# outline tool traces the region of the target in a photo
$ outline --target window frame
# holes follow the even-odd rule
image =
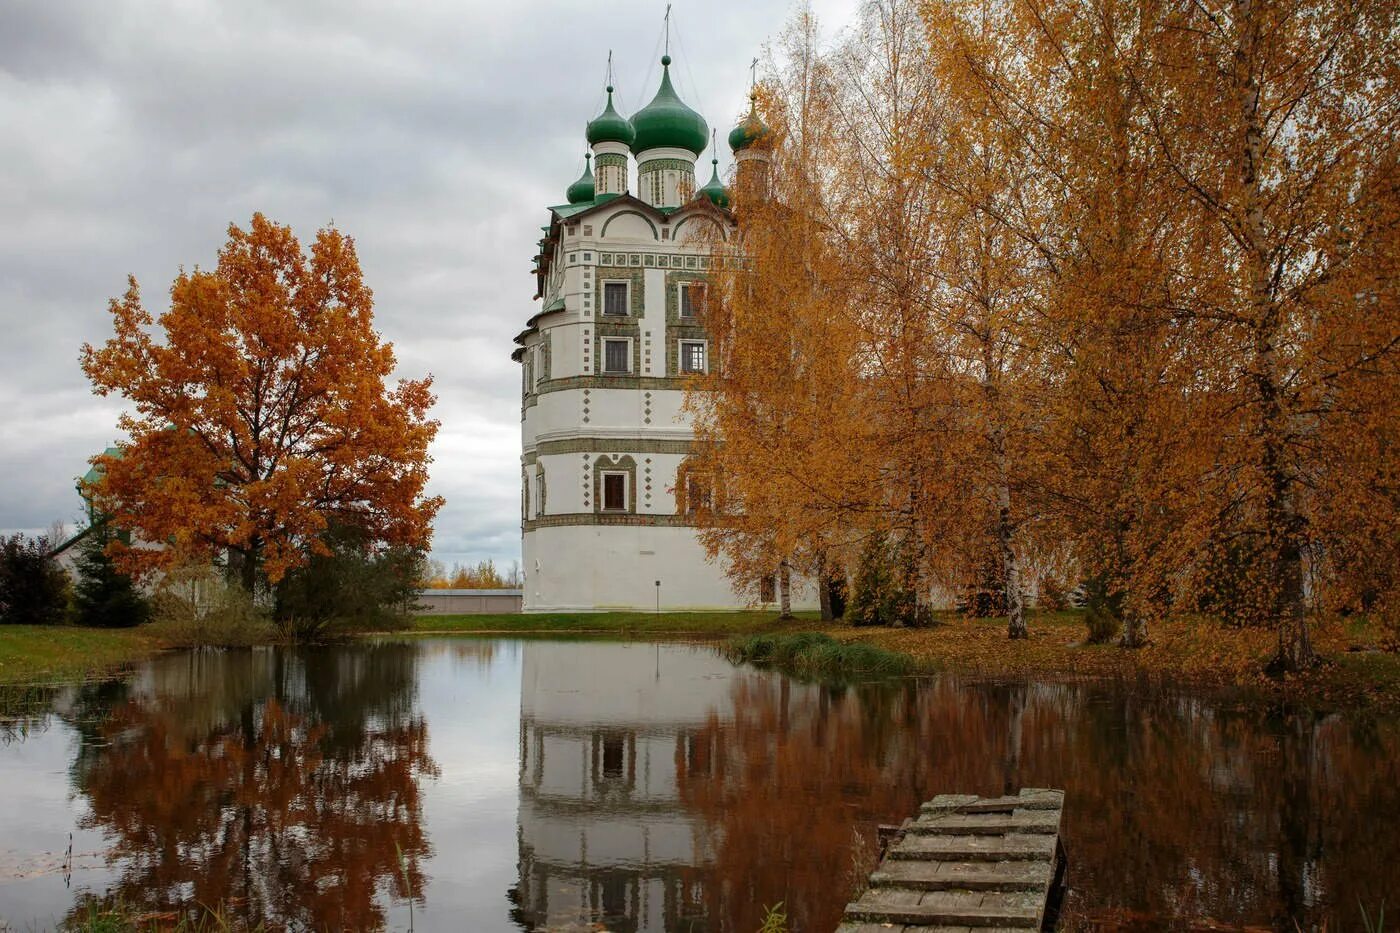
[[[624,470],[605,470],[600,470],[600,495],[599,510],[605,513],[620,514],[629,512],[630,476],[629,472]],[[621,477],[621,505],[617,507],[609,507],[608,502],[608,480],[612,477]]]
[[[691,516],[698,514],[700,510],[697,503],[699,498],[696,494],[697,487],[704,493],[705,507],[712,514],[714,510],[714,496],[713,483],[709,473],[689,472],[685,474],[684,484],[685,506],[685,514]]]
[[[600,372],[605,375],[630,375],[633,371],[633,339],[629,337],[603,336],[599,338],[601,343],[600,350],[601,365]],[[609,369],[608,364],[608,343],[617,343],[625,345],[625,360],[626,368],[621,370]]]
[[[602,307],[599,311],[603,317],[621,318],[631,316],[631,309],[630,294],[632,282],[630,280],[604,279],[602,283]],[[616,312],[608,310],[609,306],[608,298],[609,292],[613,287],[621,287],[623,296],[622,301],[622,311]]]
[[[683,375],[702,375],[708,373],[709,365],[708,340],[699,338],[678,338],[677,342],[678,346],[677,364],[678,372]],[[687,346],[698,346],[700,350],[700,361],[701,365],[699,369],[689,369],[686,365],[686,352]]]
[[[694,320],[698,317],[695,312],[695,301],[691,290],[698,291],[701,296],[701,304],[703,308],[704,298],[707,290],[706,283],[692,281],[678,283],[677,309],[678,317],[687,320]]]

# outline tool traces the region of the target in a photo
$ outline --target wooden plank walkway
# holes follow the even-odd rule
[[[918,818],[907,820],[870,879],[870,887],[856,902],[849,904],[837,933],[957,933],[975,930],[1040,930],[1055,919],[1066,860],[1059,839],[1063,791],[1029,788],[1012,797],[984,798],[971,795],[941,795],[922,805]]]

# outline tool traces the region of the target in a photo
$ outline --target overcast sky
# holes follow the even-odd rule
[[[435,375],[440,421],[429,490],[448,500],[437,520],[433,556],[448,563],[492,558],[507,566],[519,556],[519,380],[510,340],[535,309],[530,257],[547,213],[582,169],[584,123],[601,110],[606,56],[613,49],[620,108],[628,116],[655,92],[664,2],[486,2],[471,0],[5,0],[0,3],[0,530],[36,532],[61,519],[75,527],[80,509],[73,485],[89,457],[114,440],[120,401],[93,396],[76,362],[80,345],[111,333],[106,304],[134,273],[152,312],[159,315],[180,265],[212,267],[230,221],[245,226],[255,210],[292,227],[305,244],[328,222],[355,238],[364,273],[375,294],[377,327],[396,348],[402,376]],[[792,0],[674,4],[673,75],[682,97],[725,136],[747,101],[748,64],[791,14]],[[815,0],[814,7],[830,33],[849,21],[857,0]]]

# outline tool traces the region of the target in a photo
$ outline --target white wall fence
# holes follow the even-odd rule
[[[522,607],[522,589],[423,589],[417,593],[418,614],[435,615],[505,613],[519,613]]]

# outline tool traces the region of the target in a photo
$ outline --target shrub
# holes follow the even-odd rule
[[[883,533],[876,533],[870,537],[861,555],[845,617],[854,626],[899,625],[910,627],[923,627],[933,623],[930,607],[919,605],[915,592],[905,587],[902,582],[913,577],[907,557],[900,553],[900,549],[891,545]]]
[[[61,623],[67,612],[69,595],[67,574],[50,558],[51,544],[45,536],[31,538],[18,534],[0,539],[0,623],[40,625]]]
[[[287,574],[275,589],[275,619],[283,634],[298,641],[313,641],[356,632],[389,630],[407,627],[419,583],[425,572],[425,557],[421,551],[400,547],[378,548],[356,529],[342,525],[329,531],[324,540],[332,553],[313,556],[306,565]]]
[[[74,606],[75,620],[82,625],[107,628],[130,627],[144,623],[150,618],[150,603],[135,586],[130,577],[117,571],[106,551],[106,547],[113,537],[105,521],[92,524],[81,543],[77,563],[78,576],[74,588]]]
[[[1124,595],[1121,590],[1111,589],[1106,576],[1100,575],[1090,579],[1084,583],[1085,603],[1085,620],[1088,631],[1087,642],[1091,644],[1103,644],[1115,637],[1121,627],[1122,607]]]
[[[161,581],[153,600],[153,630],[163,640],[175,647],[247,647],[271,641],[276,633],[266,614],[257,608],[251,596],[239,586],[228,581],[219,569],[211,566],[186,566],[172,571]]]
[[[1037,600],[1038,608],[1050,611],[1061,611],[1071,608],[1071,599],[1069,590],[1064,581],[1052,574],[1047,573],[1040,579]]]
[[[755,635],[732,640],[724,651],[727,658],[736,663],[751,663],[757,666],[769,666],[800,676],[816,677],[867,676],[892,676],[913,673],[916,665],[909,656],[859,642],[841,642],[824,633],[801,632],[789,635]]]

